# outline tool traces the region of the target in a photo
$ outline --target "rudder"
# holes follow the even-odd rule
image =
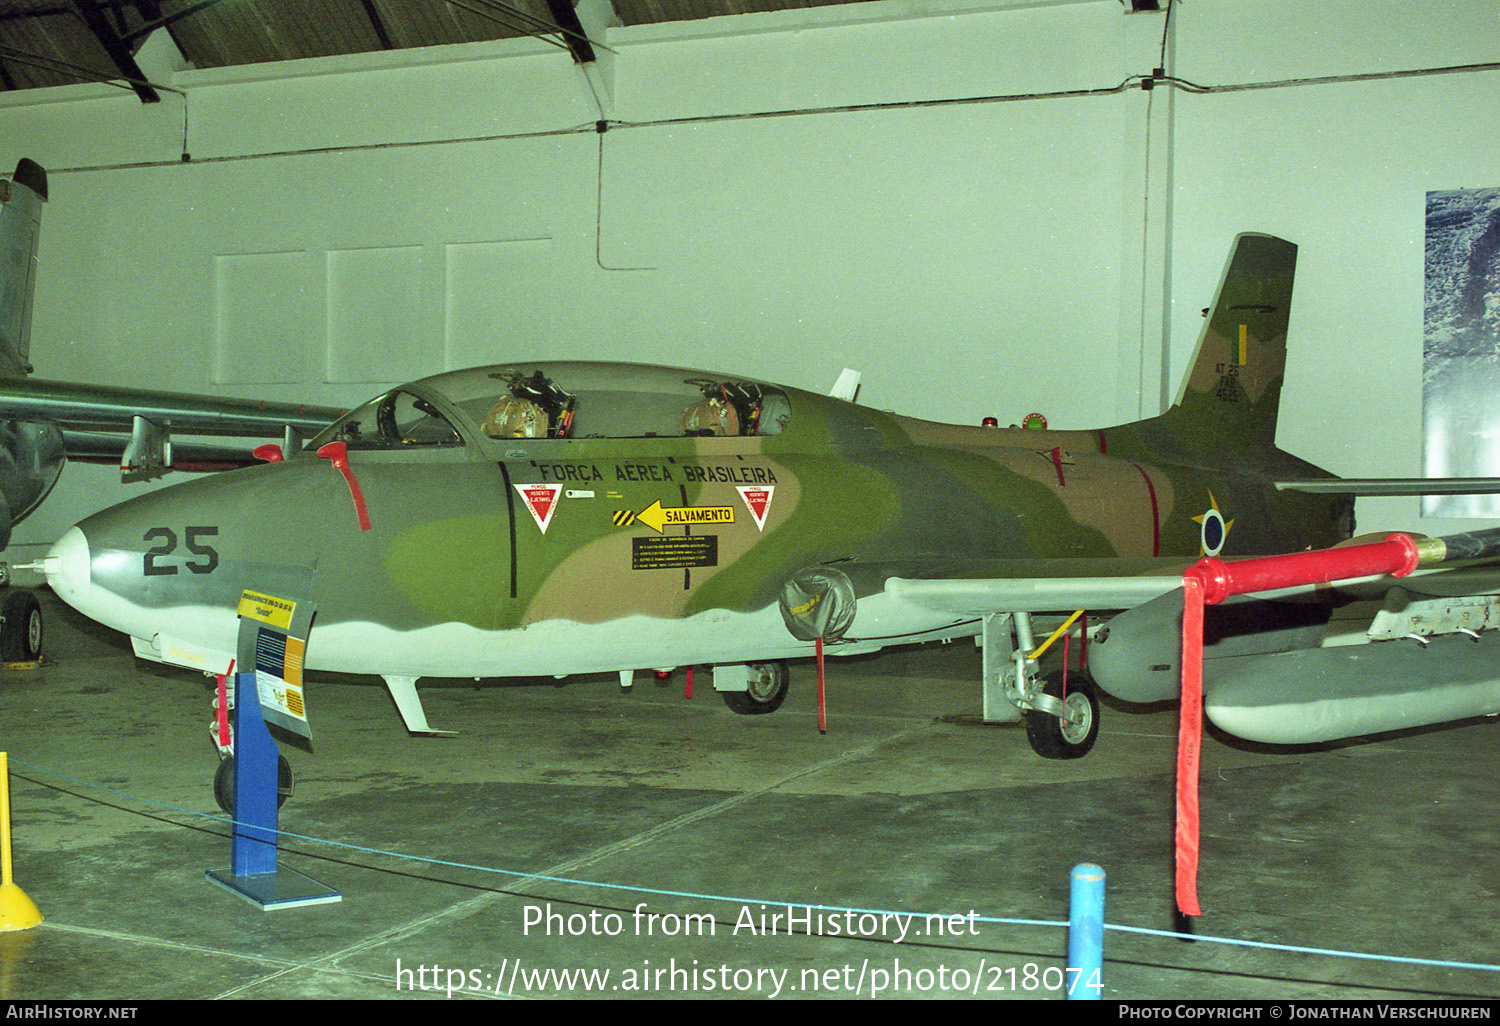
[[[1168,416],[1195,434],[1202,432],[1249,445],[1273,446],[1286,358],[1287,332],[1295,273],[1297,245],[1273,236],[1249,233],[1238,235],[1200,339],[1195,361]]]

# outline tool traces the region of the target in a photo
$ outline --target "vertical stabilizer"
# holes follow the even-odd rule
[[[1255,446],[1273,446],[1286,357],[1287,332],[1298,247],[1273,235],[1239,234],[1200,339],[1195,362],[1168,417],[1184,431]]]
[[[0,270],[0,380],[21,378],[30,373],[29,346],[42,203],[47,199],[46,171],[33,161],[22,157],[10,181],[0,181]]]

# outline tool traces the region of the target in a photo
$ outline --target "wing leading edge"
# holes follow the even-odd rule
[[[1161,560],[1158,572],[1129,575],[1125,566],[1117,576],[1042,576],[1042,566],[1028,567],[1033,573],[1008,577],[930,580],[893,577],[886,581],[885,591],[891,598],[936,611],[978,616],[1001,613],[1069,613],[1078,609],[1107,611],[1133,608],[1181,587],[1181,573],[1191,562],[1186,560]],[[1055,564],[1068,561],[1035,561]]]

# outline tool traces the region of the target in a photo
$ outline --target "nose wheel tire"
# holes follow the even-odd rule
[[[214,777],[213,786],[215,800],[222,811],[233,816],[235,791],[234,782],[234,756],[229,756],[222,759]],[[279,809],[293,793],[292,771],[289,763],[285,756],[278,752],[277,771],[277,808]]]
[[[785,662],[753,664],[748,667],[750,672],[749,685],[747,691],[725,691],[721,693],[728,707],[736,713],[743,715],[759,715],[774,712],[782,703],[789,688],[789,675]]]
[[[1100,726],[1100,706],[1092,686],[1080,672],[1069,673],[1065,695],[1063,685],[1063,674],[1059,671],[1047,676],[1044,681],[1044,694],[1064,702],[1065,718],[1038,711],[1031,711],[1026,714],[1027,738],[1036,754],[1048,759],[1075,759],[1086,755],[1094,745]]]

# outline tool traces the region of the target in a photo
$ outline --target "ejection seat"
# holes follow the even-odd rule
[[[715,396],[707,397],[687,408],[679,420],[678,433],[691,436],[738,436],[741,432],[740,419],[733,403],[726,399]]]
[[[488,438],[547,438],[550,422],[548,415],[541,405],[526,399],[511,397],[506,397],[497,401],[488,411],[481,425],[481,429]]]

